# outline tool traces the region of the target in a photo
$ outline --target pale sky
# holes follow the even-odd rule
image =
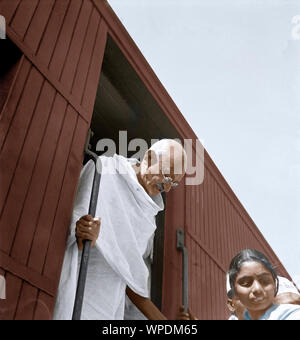
[[[294,280],[300,288],[300,84],[300,0],[109,0],[110,4],[168,92],[182,113],[245,208]]]

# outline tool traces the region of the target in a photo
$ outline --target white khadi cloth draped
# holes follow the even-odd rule
[[[149,271],[143,259],[149,255],[149,244],[153,239],[153,235],[156,229],[155,218],[158,212],[164,209],[163,201],[160,194],[154,197],[150,197],[139,183],[132,165],[132,161],[119,155],[111,157],[100,157],[102,165],[102,172],[96,212],[96,216],[101,218],[100,233],[95,246],[91,249],[81,319],[92,319],[103,320],[123,319],[124,315],[125,293],[126,286],[130,287],[133,291],[142,296],[149,297],[148,277]],[[94,162],[90,161],[82,168],[74,204],[70,229],[58,291],[54,315],[54,319],[60,319],[67,320],[72,318],[81,253],[78,249],[75,236],[75,223],[82,216],[88,214],[91,193],[95,168]]]

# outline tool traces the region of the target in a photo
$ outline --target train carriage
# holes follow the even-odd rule
[[[6,300],[0,300],[1,319],[51,319],[53,313],[77,183],[84,160],[84,149],[89,128],[95,133],[90,142],[92,149],[96,149],[97,141],[107,139],[114,140],[117,154],[123,151],[125,137],[128,144],[135,139],[142,139],[150,145],[152,140],[163,138],[175,138],[192,141],[193,164],[200,161],[203,167],[203,181],[194,185],[181,185],[164,196],[166,210],[158,215],[151,272],[151,298],[168,318],[174,319],[182,302],[182,254],[177,248],[177,233],[181,228],[184,232],[185,244],[188,254],[188,303],[198,319],[226,319],[229,315],[226,305],[225,273],[232,257],[242,248],[255,248],[265,253],[283,276],[290,277],[285,269],[221,174],[206,151],[199,152],[197,137],[107,2],[102,0],[0,0],[0,14],[6,22],[6,40],[1,42],[0,103],[0,196],[0,273],[6,280]],[[128,158],[135,152],[128,150]]]

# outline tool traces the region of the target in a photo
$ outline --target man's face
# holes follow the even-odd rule
[[[140,176],[140,182],[148,194],[152,196],[158,195],[161,191],[169,192],[174,185],[179,184],[185,173],[175,173],[174,168],[174,162],[172,156],[171,156],[169,165],[163,164],[161,159],[149,159],[146,166],[144,171]]]
[[[168,171],[168,173],[163,172],[163,170],[159,169],[157,165],[156,165],[149,167],[147,172],[145,174],[141,175],[141,177],[143,184],[142,184],[147,193],[152,196],[158,195],[158,194],[163,191],[161,189],[166,192],[170,191],[172,187],[172,184],[178,184],[181,180],[184,175],[182,174],[175,174],[171,172],[173,171]],[[163,183],[167,177],[172,178],[172,182]]]

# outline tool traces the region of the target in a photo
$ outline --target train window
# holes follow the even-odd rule
[[[1,113],[14,77],[22,54],[15,44],[8,38],[2,39],[0,41],[1,52],[0,57],[0,113]]]

